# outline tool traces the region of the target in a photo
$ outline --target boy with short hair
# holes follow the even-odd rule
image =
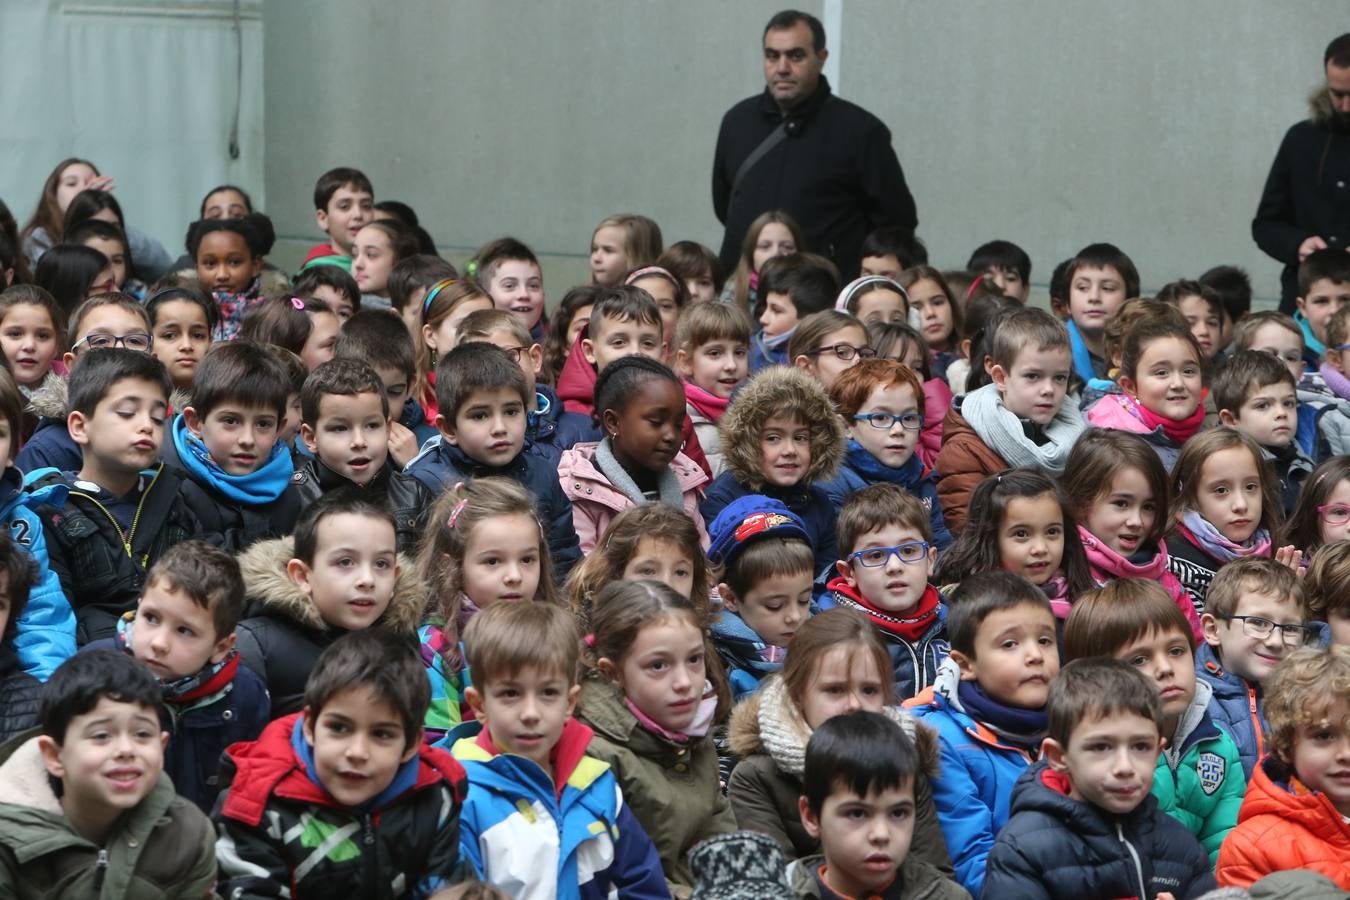
[[[1301,328],[1307,348],[1319,359],[1324,353],[1327,343],[1326,326],[1333,315],[1350,302],[1350,255],[1335,247],[1315,251],[1302,260],[1298,268],[1298,294],[1294,318]]]
[[[239,557],[246,593],[252,602],[246,618],[239,623],[237,645],[242,663],[263,677],[271,696],[274,716],[286,716],[300,709],[306,679],[322,651],[344,634],[378,625],[408,638],[416,631],[426,600],[426,588],[397,554],[394,518],[382,499],[369,497],[354,487],[326,493],[302,512],[293,537],[259,542]]]
[[[1279,479],[1284,515],[1291,514],[1297,502],[1303,483],[1316,465],[1302,451],[1296,439],[1298,411],[1297,385],[1288,369],[1270,354],[1252,350],[1240,350],[1230,356],[1213,380],[1211,393],[1222,424],[1250,437],[1261,446],[1263,457]]]
[[[770,365],[789,363],[787,347],[800,321],[815,313],[833,308],[838,292],[837,277],[824,267],[801,261],[795,253],[792,257],[778,257],[772,266],[766,264],[759,274],[756,309],[760,329],[753,337],[748,371],[755,373]]]
[[[1027,302],[1030,290],[1031,261],[1025,250],[1012,242],[1004,240],[994,240],[982,244],[974,250],[965,267],[969,271],[983,274],[1008,296],[1023,304]]]
[[[438,428],[441,432],[440,443],[431,442],[407,468],[408,472],[437,494],[471,478],[495,475],[511,478],[525,486],[537,499],[541,521],[547,524],[550,551],[558,578],[563,580],[581,555],[570,502],[563,491],[554,465],[547,458],[525,451],[527,423],[526,410],[531,391],[520,365],[504,349],[479,341],[461,345],[442,356],[437,365]]]
[[[547,330],[547,322],[544,317],[545,297],[541,267],[533,251],[521,241],[512,237],[501,237],[479,249],[475,256],[476,269],[472,273],[492,298],[497,308],[509,311],[519,319],[529,331],[533,342],[542,342]]]
[[[587,416],[566,410],[552,387],[538,380],[543,362],[543,351],[520,319],[512,313],[499,309],[473,311],[460,322],[457,338],[458,344],[479,341],[493,344],[513,356],[519,364],[528,384],[533,384],[533,392],[527,403],[527,447],[557,463],[563,452],[577,443],[590,440],[595,428]]]
[[[1110,366],[1103,345],[1103,328],[1125,300],[1139,295],[1139,276],[1133,261],[1115,245],[1097,242],[1084,248],[1067,264],[1064,274],[1064,284],[1067,290],[1067,325],[1075,372],[1084,383],[1108,377]]]
[[[1350,646],[1350,541],[1335,541],[1321,546],[1313,553],[1304,577],[1304,586],[1311,613],[1326,624],[1330,643]]]
[[[328,303],[341,322],[346,322],[356,313],[360,311],[360,288],[348,271],[337,265],[315,262],[301,269],[294,277],[291,288],[294,294],[302,298],[320,299]]]
[[[79,356],[89,350],[116,347],[147,353],[152,352],[151,322],[144,306],[130,295],[117,292],[107,292],[92,296],[76,307],[70,318],[67,333],[70,345],[61,359],[69,372]],[[67,380],[47,379],[28,403],[39,418],[35,431],[19,451],[14,463],[26,474],[42,468],[54,468],[64,471],[79,471],[82,449],[69,434],[67,420],[70,410]]]
[[[850,496],[838,513],[838,576],[829,582],[819,604],[822,611],[839,605],[867,614],[885,643],[892,660],[897,698],[910,699],[934,682],[940,660],[948,651],[947,611],[936,588],[929,583],[937,557],[928,512],[919,501],[897,485],[880,482]]]
[[[967,900],[971,895],[928,863],[909,853],[915,824],[915,780],[920,758],[913,741],[893,719],[875,712],[854,711],[829,718],[813,732],[805,750],[802,796],[798,799],[801,821],[808,834],[820,841],[822,853],[790,862],[785,873],[795,896],[802,898],[880,897],[884,898],[923,897],[932,900]]]
[[[1142,674],[1117,659],[1090,658],[1067,663],[1051,687],[1048,702],[1048,732],[1040,761],[1019,779],[1012,798],[1012,814],[988,856],[983,896],[1077,900],[1087,897],[1195,898],[1216,887],[1208,858],[1200,844],[1179,822],[1162,812],[1149,792],[1163,742],[1160,735],[1161,706],[1156,688]]]
[[[1209,712],[1215,723],[1231,735],[1240,753],[1244,776],[1249,779],[1258,760],[1265,755],[1265,736],[1268,729],[1265,718],[1263,688],[1281,660],[1308,640],[1313,630],[1308,626],[1304,587],[1290,568],[1267,557],[1246,557],[1222,566],[1211,582],[1201,620],[1205,643],[1199,648],[1195,660],[1197,675],[1213,689]]]
[[[675,334],[675,370],[684,382],[686,398],[686,413],[708,462],[711,476],[715,478],[724,470],[724,464],[718,425],[734,393],[748,377],[748,358],[752,327],[748,314],[738,306],[721,303],[690,305],[680,315]]]
[[[641,355],[660,361],[664,352],[664,336],[659,307],[651,296],[637,287],[624,285],[602,291],[594,303],[588,323],[582,330],[558,377],[557,391],[568,411],[592,417],[594,388],[599,371],[615,360],[627,355]],[[594,439],[599,440],[600,432],[597,425]]]
[[[291,452],[278,438],[284,427],[291,384],[287,371],[266,346],[238,340],[215,345],[206,353],[194,379],[192,401],[171,424],[172,439],[164,442],[163,455],[167,464],[184,476],[182,494],[187,507],[199,523],[199,534],[230,551],[241,551],[256,541],[291,533],[300,511],[299,495],[291,483],[294,467]]]
[[[977,574],[963,581],[949,599],[947,624],[952,650],[938,670],[935,684],[912,701],[913,713],[939,733],[941,760],[938,775],[932,780],[934,801],[958,880],[973,895],[980,896],[988,854],[1000,829],[1007,823],[1014,784],[1037,756],[1047,728],[1045,705],[1049,688],[1059,669],[1055,617],[1044,594],[1026,579],[1006,571]]]
[[[581,688],[577,682],[580,643],[573,615],[560,607],[544,603],[509,603],[490,606],[474,616],[464,634],[467,661],[475,683],[464,693],[478,720],[459,727],[452,751],[467,773],[469,788],[461,820],[461,853],[484,881],[514,896],[546,896],[578,900],[616,896],[627,898],[666,898],[670,895],[656,849],[624,801],[618,782],[608,764],[585,754],[593,731],[571,717]],[[523,846],[531,847],[528,858],[520,854]]]
[[[270,701],[261,677],[240,663],[234,631],[244,610],[244,589],[237,562],[226,552],[195,539],[173,545],[151,568],[135,611],[122,616],[115,637],[87,645],[84,652],[110,648],[126,653],[145,666],[161,684],[168,715],[169,739],[165,752],[165,768],[179,793],[209,814],[218,797],[221,754],[233,743],[257,739],[270,717]]]
[[[716,589],[722,601],[721,611],[711,625],[712,644],[724,664],[734,701],[757,691],[763,677],[782,669],[788,644],[798,628],[811,614],[814,554],[804,522],[779,501],[760,495],[748,495],[729,504],[716,518],[709,529],[708,561],[721,569],[721,579]]]
[[[404,638],[377,629],[352,633],[331,644],[319,658],[305,686],[303,711],[272,722],[255,742],[237,744],[227,752],[225,787],[215,811],[223,894],[230,896],[286,896],[297,900],[351,896],[425,898],[472,875],[460,854],[460,813],[466,787],[464,770],[447,752],[422,744],[422,722],[430,702],[430,689],[417,654]]]
[[[119,347],[82,353],[70,375],[69,433],[85,452],[78,472],[43,471],[34,473],[28,489],[37,492],[59,484],[67,493],[65,503],[47,502],[39,507],[50,569],[56,574],[76,616],[76,642],[80,645],[112,636],[122,615],[134,609],[148,570],[171,546],[197,533],[198,523],[182,499],[183,479],[159,459],[171,382],[163,364],[152,355]]]
[[[928,264],[927,250],[912,232],[898,226],[882,226],[869,233],[860,248],[860,276],[870,276],[879,275],[895,279],[907,268]]]
[[[1078,598],[1064,625],[1063,646],[1065,661],[1107,655],[1126,662],[1152,680],[1158,690],[1162,713],[1161,732],[1167,744],[1157,761],[1152,790],[1160,809],[1182,823],[1202,844],[1214,863],[1221,845],[1236,823],[1245,787],[1238,749],[1232,738],[1215,725],[1208,711],[1213,688],[1196,677],[1194,664],[1195,636],[1184,615],[1160,585],[1147,579],[1118,579]]]
[[[40,735],[6,748],[8,755],[0,766],[0,890],[13,897],[50,897],[211,896],[216,879],[215,837],[208,818],[186,799],[176,795],[170,778],[163,773],[163,748],[169,737],[160,730],[160,686],[145,668],[124,654],[107,650],[78,654],[61,665],[44,688]]]
[[[369,365],[380,378],[391,414],[389,447],[391,457],[400,469],[406,466],[417,454],[422,444],[437,434],[434,424],[428,421],[421,405],[413,395],[412,389],[416,382],[416,355],[411,333],[394,317],[383,311],[368,310],[355,313],[340,330],[334,349],[335,358],[352,358]]]
[[[1305,648],[1294,652],[1276,670],[1269,684],[1266,707],[1271,727],[1270,754],[1258,764],[1241,807],[1238,824],[1220,850],[1216,875],[1224,886],[1245,887],[1269,874],[1293,869],[1314,871],[1330,878],[1341,890],[1350,891],[1350,778],[1346,774],[1350,764],[1350,647],[1335,646],[1324,649]]]
[[[301,265],[307,265],[316,260],[351,271],[352,244],[358,232],[373,219],[373,187],[365,174],[355,168],[339,167],[323,173],[316,182],[314,192],[315,218],[318,228],[328,236],[328,241],[312,247],[307,253]]]
[[[1073,370],[1071,331],[1046,311],[1031,307],[1014,310],[1001,320],[991,342],[992,382],[954,401],[943,422],[943,445],[934,463],[939,475],[937,491],[948,530],[958,535],[964,526],[971,493],[982,479],[1011,467],[1035,467],[1054,477],[1062,474],[1070,451],[1087,425],[1075,398],[1065,398]]]
[[[390,271],[387,286],[392,311],[397,312],[404,323],[410,336],[415,338],[421,335],[424,297],[432,286],[443,280],[459,278],[459,272],[447,260],[427,254],[417,254],[398,261]]]
[[[398,552],[415,554],[426,516],[435,499],[434,493],[412,476],[402,471],[391,459],[389,406],[384,382],[370,366],[354,358],[336,358],[317,366],[305,381],[301,393],[301,441],[312,456],[297,470],[293,483],[304,508],[326,493],[352,486],[383,499],[395,517]]]

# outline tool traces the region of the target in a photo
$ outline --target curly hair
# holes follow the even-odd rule
[[[1275,670],[1265,689],[1265,714],[1270,727],[1270,754],[1291,769],[1297,731],[1327,719],[1337,702],[1344,704],[1350,695],[1350,646],[1333,645],[1324,649],[1302,648],[1288,655]],[[1342,728],[1350,728],[1350,722],[1337,723]]]

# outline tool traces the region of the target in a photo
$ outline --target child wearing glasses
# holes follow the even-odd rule
[[[1072,448],[1086,426],[1076,398],[1065,400],[1073,365],[1069,336],[1064,324],[1046,311],[1022,307],[1002,319],[990,345],[991,383],[970,393],[954,403],[943,424],[944,443],[935,467],[942,474],[938,487],[947,526],[956,535],[964,527],[971,491],[985,476],[1013,467],[1038,467],[1054,478],[1062,474]]]
[[[938,550],[945,550],[952,540],[945,524],[934,471],[922,462],[916,451],[925,419],[925,400],[922,383],[915,371],[900,363],[889,359],[865,359],[842,373],[830,388],[830,396],[844,422],[847,445],[838,476],[822,485],[836,507],[841,506],[847,496],[873,483],[886,482],[899,485],[918,499],[929,512],[931,530]]]
[[[1202,623],[1204,642],[1196,651],[1196,675],[1213,689],[1208,711],[1214,722],[1230,734],[1237,744],[1245,776],[1249,779],[1258,760],[1265,755],[1268,727],[1265,720],[1263,688],[1284,657],[1305,644],[1310,634],[1317,629],[1307,623],[1307,604],[1303,585],[1290,567],[1267,557],[1253,556],[1230,562],[1218,571],[1209,587]]]
[[[827,584],[827,594],[820,599],[821,610],[844,606],[864,613],[884,640],[891,660],[897,698],[903,701],[914,696],[934,682],[939,660],[948,654],[947,612],[936,588],[929,583],[937,557],[927,508],[900,486],[882,481],[851,495],[838,512],[838,576]]]
[[[1302,559],[1307,560],[1323,545],[1350,538],[1350,457],[1336,456],[1323,461],[1306,480],[1297,505],[1286,524],[1285,536],[1288,542],[1302,551]]]
[[[835,310],[827,310],[809,315],[800,322],[788,344],[788,358],[791,364],[815,377],[828,392],[841,374],[864,360],[875,356],[875,351],[870,347],[869,336],[862,322],[849,313]]]

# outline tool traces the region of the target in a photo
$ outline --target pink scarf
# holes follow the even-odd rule
[[[689,381],[683,381],[687,401],[697,412],[711,422],[718,422],[727,409],[730,402],[730,398],[720,398]]]
[[[1159,582],[1186,617],[1198,641],[1203,638],[1202,627],[1194,605],[1189,595],[1169,568],[1169,557],[1164,542],[1159,542],[1156,554],[1147,562],[1136,563],[1126,558],[1107,546],[1083,526],[1079,524],[1078,529],[1083,547],[1088,559],[1091,577],[1099,586],[1117,578],[1143,578]]]
[[[1066,619],[1072,607],[1068,592],[1068,584],[1067,579],[1061,570],[1057,570],[1053,576],[1044,584],[1039,587],[1049,600],[1052,611],[1056,618],[1062,620]]]
[[[1136,412],[1151,431],[1161,426],[1165,434],[1177,444],[1181,444],[1197,433],[1202,425],[1205,417],[1203,400],[1197,406],[1193,414],[1184,419],[1178,420],[1159,415],[1146,407],[1135,398],[1131,398]]]
[[[719,698],[709,682],[704,685],[705,694],[698,706],[698,711],[686,732],[671,732],[654,721],[625,695],[624,699],[625,706],[643,729],[677,743],[686,743],[706,735],[711,726]]]

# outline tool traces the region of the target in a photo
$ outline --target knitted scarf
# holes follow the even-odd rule
[[[721,398],[707,391],[690,381],[683,381],[687,403],[710,422],[718,422],[727,409],[731,398]]]
[[[1203,402],[1198,403],[1193,413],[1184,419],[1177,420],[1157,414],[1132,397],[1131,400],[1139,417],[1151,431],[1161,427],[1166,435],[1177,444],[1182,444],[1200,430],[1205,417],[1205,411]]]
[[[1027,437],[1021,419],[1004,405],[996,385],[990,384],[965,395],[960,412],[981,439],[1011,467],[1032,467],[1041,469],[1054,476],[1062,475],[1070,451],[1087,425],[1075,399],[1066,397],[1052,420],[1043,428],[1048,441],[1040,446]]]
[[[219,663],[209,663],[197,672],[168,681],[161,681],[161,689],[164,702],[175,706],[191,703],[208,697],[214,699],[230,691],[240,663],[238,652],[232,649]],[[130,654],[134,654],[134,612],[128,611],[117,623],[114,639],[116,648]]]
[[[1329,363],[1324,362],[1319,368],[1319,372],[1326,384],[1338,398],[1350,400],[1350,379],[1340,372],[1331,367]]]
[[[220,291],[212,294],[220,315],[212,334],[213,341],[223,341],[234,340],[240,332],[244,316],[249,309],[261,301],[260,279],[256,278],[242,293],[235,293]]]
[[[799,708],[789,695],[781,676],[775,676],[765,680],[757,698],[758,706],[756,721],[761,745],[781,772],[800,778],[804,771],[805,750],[813,731],[803,718]],[[917,722],[913,716],[897,707],[890,706],[882,708],[882,714],[899,724],[911,739],[915,739]]]
[[[933,585],[927,585],[912,616],[901,617],[879,610],[869,603],[840,577],[826,585],[838,604],[864,613],[876,627],[909,643],[917,642],[938,618],[939,593]]]
[[[652,502],[638,486],[633,478],[614,456],[612,449],[612,438],[607,436],[597,444],[593,460],[596,466],[613,487],[625,494],[636,505],[646,505]],[[658,493],[660,501],[677,509],[683,509],[683,492],[679,485],[678,478],[668,465],[658,476]]]
[[[896,484],[908,490],[920,481],[924,473],[924,467],[917,454],[913,454],[905,463],[898,467],[893,467],[882,464],[872,453],[850,438],[847,443],[844,463],[869,483],[886,482]]]
[[[290,485],[294,467],[290,453],[280,441],[273,444],[267,462],[259,469],[244,475],[233,475],[225,472],[212,458],[203,440],[188,430],[182,415],[174,419],[171,427],[172,437],[183,466],[194,479],[199,479],[231,501],[250,506],[270,503],[278,499]]]
[[[1222,565],[1237,559],[1252,556],[1271,556],[1271,539],[1268,529],[1258,528],[1242,545],[1231,541],[1197,511],[1187,509],[1177,529],[1184,537]]]

